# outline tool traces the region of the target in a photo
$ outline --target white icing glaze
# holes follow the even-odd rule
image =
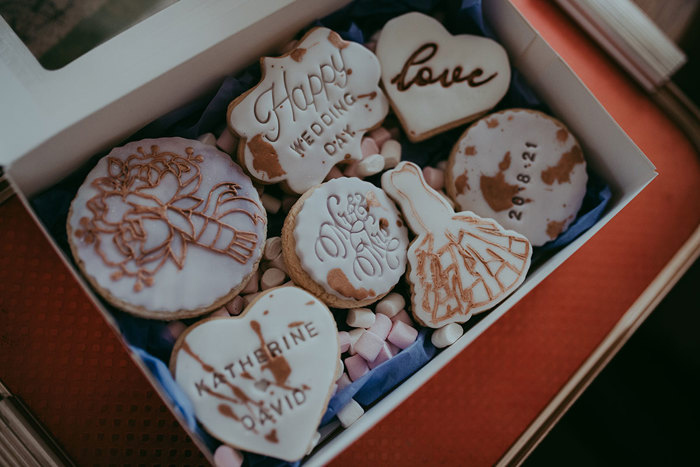
[[[438,328],[453,322],[464,323],[472,314],[492,308],[522,283],[529,267],[532,249],[526,238],[516,232],[504,229],[491,219],[483,219],[468,211],[455,214],[442,196],[427,184],[419,167],[411,162],[402,162],[394,169],[383,174],[382,185],[385,192],[398,203],[409,226],[418,236],[410,245],[407,256],[410,265],[408,277],[412,292],[411,307],[414,317],[427,327]]]
[[[581,206],[585,195],[587,179],[586,164],[576,140],[561,123],[539,112],[518,110],[507,110],[484,117],[469,128],[456,144],[451,160],[453,164],[447,183],[451,194],[461,210],[470,210],[481,216],[493,218],[503,226],[517,231],[526,236],[535,247],[554,239],[571,224]],[[490,189],[501,188],[498,196],[488,195]],[[560,177],[556,177],[557,167],[561,162],[560,171]],[[504,183],[513,188],[508,189]]]
[[[365,289],[368,298],[381,296],[390,291],[404,273],[408,243],[407,231],[396,207],[383,191],[372,184],[355,178],[337,178],[318,186],[305,201],[297,215],[294,229],[295,251],[305,271],[329,293],[346,300],[356,298],[344,294],[333,288],[328,279],[332,271],[340,269],[356,290]]]
[[[176,381],[193,403],[196,416],[208,432],[223,442],[242,449],[291,461],[301,458],[313,437],[328,401],[339,358],[336,323],[326,305],[304,290],[291,286],[272,289],[259,296],[238,318],[217,318],[201,321],[192,327],[178,340],[170,365]],[[261,339],[255,330],[256,322],[266,346],[262,348]]]
[[[240,100],[231,104],[229,111],[229,126],[246,141],[241,146],[246,167],[255,178],[265,182],[285,182],[294,192],[301,193],[321,182],[337,162],[349,159],[361,159],[360,143],[364,132],[380,123],[388,112],[388,102],[378,85],[380,74],[379,62],[372,53],[360,44],[342,41],[336,33],[326,28],[316,28],[307,34],[294,50],[279,58],[264,58],[262,62],[264,76],[261,82]]]
[[[70,241],[85,273],[113,297],[134,306],[164,314],[181,310],[197,310],[210,305],[227,294],[251,272],[262,252],[266,230],[266,216],[251,181],[229,157],[210,145],[180,138],[164,138],[133,142],[115,149],[97,163],[77,193],[68,222],[72,230]],[[108,231],[92,241],[81,219],[92,219],[94,227]],[[252,234],[251,242],[245,240],[239,247],[231,244],[234,229]],[[156,154],[164,155],[154,167],[139,170],[133,166],[155,160],[150,156],[153,146],[157,146]],[[144,176],[155,182],[161,176],[158,188],[148,188]],[[125,271],[120,279],[112,276],[121,270],[115,263],[122,263]],[[104,217],[100,210],[99,199],[104,199]],[[131,169],[128,173],[122,163],[128,159]],[[130,193],[126,198],[121,195],[122,188]],[[179,169],[182,173],[179,184],[176,174]],[[186,148],[192,148],[191,157],[186,152]],[[128,259],[129,248],[134,258]],[[113,264],[106,263],[100,253]],[[138,238],[143,230],[143,239]]]
[[[409,138],[414,141],[424,139],[433,130],[459,123],[467,118],[493,108],[506,93],[510,80],[510,69],[506,53],[502,46],[491,39],[469,35],[453,36],[435,19],[420,13],[409,13],[393,19],[384,26],[377,45],[376,53],[382,68],[382,82],[394,109],[399,115]],[[417,76],[433,81],[447,69],[447,88],[439,82],[422,85],[413,79]],[[466,77],[477,70],[472,80],[454,80],[455,76]],[[391,83],[402,71],[409,61],[404,78]],[[397,85],[401,82],[408,86],[402,92]],[[419,72],[424,67],[431,69],[431,77],[425,71]],[[411,56],[424,46],[427,46],[410,60]],[[434,55],[432,46],[427,44],[435,44]]]

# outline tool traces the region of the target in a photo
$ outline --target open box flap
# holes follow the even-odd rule
[[[266,51],[287,41],[313,17],[322,17],[345,4],[346,0],[319,2],[311,0],[286,0],[274,2],[208,0],[199,2],[177,2],[95,48],[59,70],[49,71],[41,67],[5,21],[0,18],[0,101],[4,115],[0,131],[0,165],[10,167],[7,171],[25,194],[31,196],[72,171],[89,155],[115,144],[150,121],[190,101],[215,85],[227,74],[254,61]],[[57,147],[63,155],[60,161],[52,157]],[[171,86],[160,85],[166,76]]]

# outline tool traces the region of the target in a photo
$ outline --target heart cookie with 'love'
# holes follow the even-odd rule
[[[390,20],[383,28],[377,44],[376,53],[381,65],[383,87],[410,140],[415,142],[423,140],[476,118],[496,105],[506,93],[510,80],[510,67],[505,49],[493,40],[484,37],[469,35],[452,35],[435,19],[420,13],[409,13]]]
[[[304,290],[289,286],[267,290],[251,303],[241,316],[234,318],[213,318],[201,321],[190,328],[178,339],[172,355],[170,367],[176,381],[192,401],[197,418],[209,433],[226,444],[245,450],[291,461],[299,460],[306,453],[330,398],[339,358],[336,324],[327,306]]]

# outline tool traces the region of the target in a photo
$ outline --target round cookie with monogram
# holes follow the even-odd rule
[[[407,229],[397,208],[381,189],[372,184],[359,179],[342,177],[323,183],[304,194],[291,209],[285,221],[282,236],[284,258],[293,281],[319,297],[330,306],[340,308],[354,308],[371,304],[389,293],[405,272],[408,243]]]
[[[439,21],[423,14],[413,12],[395,18],[386,23],[377,42],[376,53],[381,65],[382,84],[408,138],[415,143],[477,118],[497,104],[504,97],[510,82],[510,67],[505,49],[495,41],[481,36],[463,35],[452,36]]]
[[[379,126],[388,113],[388,101],[379,87],[380,65],[375,55],[362,45],[345,41],[335,32],[320,26],[308,32],[291,51],[278,58],[262,57],[261,62],[263,77],[260,83],[233,101],[228,109],[228,125],[241,139],[238,148],[239,161],[254,178],[263,183],[283,183],[290,190],[299,194],[320,183],[337,163],[362,159],[360,144],[364,132]]]

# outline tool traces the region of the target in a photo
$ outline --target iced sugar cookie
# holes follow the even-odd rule
[[[427,185],[418,166],[409,162],[402,162],[394,169],[384,173],[382,177],[382,187],[399,205],[409,227],[417,236],[412,242],[408,251],[409,270],[407,278],[411,288],[411,308],[414,318],[424,326],[438,328],[454,322],[462,323],[468,320],[472,314],[487,310],[501,301],[517,288],[525,278],[530,262],[532,247],[525,237],[513,231],[504,229],[491,219],[484,219],[468,211],[456,213],[439,193]]]
[[[469,35],[452,36],[435,18],[413,12],[391,19],[383,28],[377,44],[376,52],[382,67],[382,83],[393,108],[400,120],[408,138],[412,141],[420,141],[476,118],[496,105],[506,93],[510,80],[510,66],[504,48],[493,40],[484,37]]]
[[[98,162],[78,191],[72,203],[67,222],[67,232],[73,255],[83,273],[104,298],[119,308],[150,318],[173,319],[203,314],[228,302],[240,290],[257,267],[266,237],[266,213],[250,180],[229,156],[208,145],[180,138],[163,138],[132,142],[113,150]]]
[[[264,57],[261,61],[263,77],[259,84],[232,102],[229,107],[228,122],[231,129],[242,138],[238,151],[239,159],[253,177],[265,183],[285,182],[287,187],[298,194],[323,181],[336,162],[362,158],[360,143],[364,132],[378,126],[388,113],[388,102],[378,85],[380,73],[378,59],[361,44],[343,41],[338,34],[326,28],[316,28],[307,33],[293,50],[278,58]]]
[[[511,109],[485,116],[468,128],[454,147],[449,160],[446,179],[446,191],[462,210],[470,210],[481,216],[492,218],[505,227],[521,233],[527,237],[533,246],[539,246],[554,239],[570,225],[580,208],[585,195],[587,182],[586,165],[582,151],[575,138],[561,122],[540,112],[520,109]]]
[[[193,404],[196,417],[209,433],[223,442],[240,449],[290,461],[302,458],[313,439],[322,415],[326,410],[339,360],[339,350],[336,324],[326,305],[304,290],[289,286],[267,290],[247,307],[241,316],[233,318],[210,318],[197,323],[180,336],[173,350],[170,367],[176,381]]]
[[[363,306],[372,303],[386,295],[399,280],[405,271],[408,243],[407,230],[396,207],[383,191],[372,184],[356,178],[336,178],[312,189],[299,199],[288,215],[283,228],[283,253],[291,276],[295,283],[304,287],[333,307],[348,308]]]

